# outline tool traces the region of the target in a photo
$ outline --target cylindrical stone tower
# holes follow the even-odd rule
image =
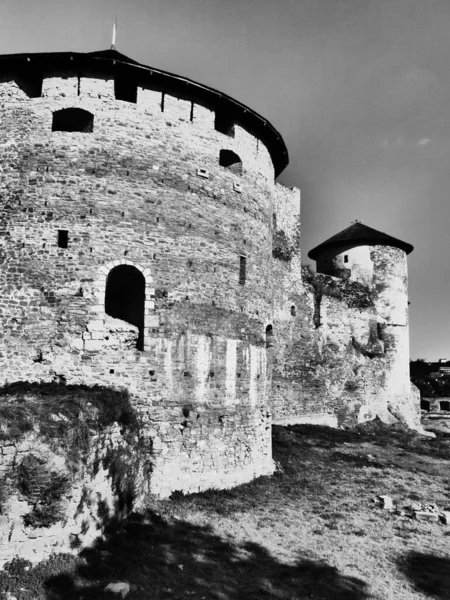
[[[0,56],[0,166],[1,174],[0,319],[3,333],[0,344],[1,381],[47,381],[61,377],[68,382],[128,388],[153,440],[154,464],[151,489],[158,494],[230,486],[272,471],[268,382],[264,339],[266,325],[272,321],[272,227],[275,192],[274,178],[288,163],[286,147],[277,131],[255,112],[223,94],[189,80],[141,65],[114,50],[88,54],[68,53]]]
[[[310,251],[307,255],[317,262],[317,272],[358,282],[370,288],[372,298],[377,316],[377,330],[384,349],[384,384],[372,391],[381,410],[385,408],[413,428],[418,428],[418,414],[411,399],[411,385],[409,375],[409,339],[407,255],[413,250],[413,246],[407,243],[369,227],[359,222],[356,222]]]

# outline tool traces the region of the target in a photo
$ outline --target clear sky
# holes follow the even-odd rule
[[[356,218],[371,226],[415,245],[415,251],[409,256],[411,337],[412,358],[450,357],[450,233],[450,0],[76,0],[2,0],[0,7],[0,53],[59,51],[93,51],[110,47],[112,24],[117,13],[119,26],[116,49],[142,63],[182,75],[224,91],[268,118],[284,137],[290,154],[290,164],[279,181],[302,188],[302,248],[305,256],[311,248],[350,224]]]

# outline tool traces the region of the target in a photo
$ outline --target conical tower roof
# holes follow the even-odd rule
[[[335,247],[346,246],[350,244],[359,245],[383,245],[396,247],[403,250],[408,254],[414,249],[413,246],[396,238],[367,226],[360,222],[356,222],[309,251],[308,256],[315,261],[322,251]]]

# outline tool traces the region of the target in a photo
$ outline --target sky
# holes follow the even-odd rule
[[[450,233],[450,0],[89,0],[2,0],[0,7],[0,53],[69,51],[88,52],[110,47],[113,20],[118,16],[117,50],[144,64],[185,76],[224,92],[262,114],[281,132],[289,151],[290,163],[278,181],[302,189],[302,251],[306,263],[308,250],[348,226],[355,219],[412,244],[415,248],[409,259],[411,357],[432,360],[450,357]]]

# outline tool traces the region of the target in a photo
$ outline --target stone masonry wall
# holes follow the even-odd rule
[[[33,432],[18,440],[0,440],[0,480],[3,494],[0,507],[0,567],[17,556],[34,563],[49,557],[53,552],[78,552],[80,547],[89,545],[100,536],[107,521],[111,516],[123,517],[131,507],[121,506],[117,488],[119,482],[115,481],[107,462],[113,451],[123,452],[127,444],[123,439],[119,427],[116,425],[91,438],[89,454],[86,463],[80,461],[76,475],[70,472],[64,452]],[[52,510],[57,511],[58,517],[46,524],[42,515],[29,519],[36,507],[36,497],[17,486],[17,476],[22,464],[31,457],[37,461],[43,473],[32,473],[34,484],[41,474],[44,486],[49,476],[67,481],[64,497]],[[133,453],[139,466],[136,471],[136,477],[132,509],[137,510],[143,503],[149,486],[145,478],[146,456],[139,457],[135,447]]]
[[[270,438],[271,411],[269,405],[270,369],[267,364],[264,333],[266,324],[272,321],[272,224],[276,193],[273,166],[266,146],[237,124],[233,138],[214,130],[214,113],[205,107],[139,87],[137,104],[114,99],[113,81],[65,76],[44,79],[42,97],[30,98],[13,82],[0,83],[0,323],[3,335],[0,341],[0,382],[57,380],[129,389],[152,438],[156,461],[150,491],[168,496],[173,490],[197,491],[209,487],[227,487],[273,471]],[[145,280],[144,350],[109,343],[110,332],[105,324],[105,291],[110,271],[121,264],[136,269]],[[59,109],[76,107],[94,115],[93,132],[52,131],[52,114]],[[242,159],[242,174],[218,165],[221,149],[231,149]],[[59,230],[68,231],[67,249],[58,245]],[[239,282],[244,258],[245,282]]]

